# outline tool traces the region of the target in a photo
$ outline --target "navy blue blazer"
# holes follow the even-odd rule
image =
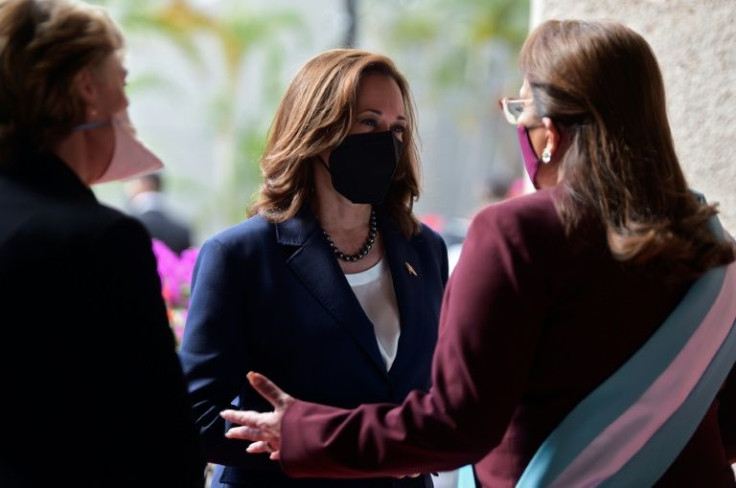
[[[373,328],[348,283],[328,245],[312,212],[306,209],[282,224],[271,224],[258,215],[207,240],[202,247],[194,270],[191,305],[180,350],[180,355],[206,456],[210,462],[225,465],[220,482],[266,487],[289,486],[351,487],[368,486],[432,486],[426,478],[395,480],[291,480],[281,473],[279,464],[262,455],[246,454],[244,441],[225,439],[224,434],[229,426],[218,416],[221,410],[231,407],[264,411],[273,409],[247,384],[246,373],[252,370],[265,374],[296,398],[348,408],[367,402],[401,402],[411,389],[429,389],[431,361],[436,341],[441,301],[448,272],[446,245],[439,235],[423,225],[419,234],[407,240],[381,208],[377,212],[400,313],[401,332],[396,359],[388,373],[379,351]]]

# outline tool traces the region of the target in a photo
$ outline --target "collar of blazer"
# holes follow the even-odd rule
[[[310,235],[319,229],[317,221],[311,210],[304,206],[299,210],[295,216],[287,220],[276,225],[277,242],[282,245],[293,246],[302,246]]]
[[[2,172],[10,178],[38,190],[47,195],[75,201],[98,202],[91,189],[84,185],[75,173],[56,155],[48,153],[23,158],[8,165]]]

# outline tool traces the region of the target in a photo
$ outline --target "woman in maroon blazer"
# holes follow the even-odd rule
[[[227,437],[258,440],[247,449],[252,452],[271,451],[289,476],[367,477],[379,473],[397,476],[453,468],[472,462],[483,487],[545,486],[549,484],[516,484],[542,443],[584,398],[615,373],[651,338],[699,276],[734,260],[733,247],[711,231],[706,223],[716,212],[713,206],[700,202],[689,190],[675,154],[666,115],[663,82],[654,56],[644,38],[618,23],[549,20],[536,29],[525,43],[520,58],[525,81],[518,99],[502,101],[509,119],[516,124],[527,171],[540,192],[487,207],[475,217],[444,296],[439,339],[433,362],[432,390],[427,394],[414,392],[400,405],[381,404],[343,410],[295,400],[255,373],[250,379],[275,406],[275,413],[223,412],[224,418],[245,425],[231,430]],[[661,470],[657,486],[735,486],[729,463],[736,459],[735,382],[728,380],[716,400],[709,399],[678,456]],[[613,450],[601,457],[615,458],[620,452]],[[565,486],[596,486],[574,482]]]

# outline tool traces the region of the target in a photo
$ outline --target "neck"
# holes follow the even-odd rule
[[[355,204],[351,202],[334,189],[330,174],[318,157],[314,163],[315,194],[312,203],[312,207],[323,228],[334,238],[344,235],[352,235],[359,234],[359,240],[365,238],[366,228],[366,223],[370,217],[371,205],[365,204]]]
[[[72,133],[56,145],[53,151],[79,178],[88,188],[98,175],[98,168],[94,165],[88,163],[87,150],[83,137],[81,133]]]
[[[90,186],[94,178],[89,165],[85,164],[86,160],[84,146],[84,142],[79,134],[73,133],[57,144],[53,151],[79,178],[86,186]]]
[[[343,261],[352,262],[358,261],[366,257],[373,247],[376,242],[377,234],[377,225],[375,211],[372,210],[368,222],[368,231],[367,236],[364,241],[362,247],[353,252],[344,250],[346,248],[338,246],[333,239],[324,228],[322,230],[323,234],[327,241],[331,249],[337,258]],[[355,249],[355,246],[351,245],[351,249]]]
[[[354,204],[338,193],[334,190],[328,191],[321,191],[318,188],[314,204],[314,211],[322,227],[332,235],[343,235],[348,236],[356,234],[361,234],[361,238],[365,236],[366,223],[368,222],[371,212],[372,206],[368,204]]]

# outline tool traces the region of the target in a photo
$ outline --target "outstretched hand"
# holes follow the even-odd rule
[[[254,389],[274,407],[274,411],[265,413],[253,411],[225,410],[220,413],[222,418],[240,426],[230,428],[224,436],[231,439],[240,439],[254,441],[246,450],[250,454],[269,453],[272,460],[278,460],[280,456],[281,428],[281,420],[287,408],[296,400],[283,391],[266,377],[258,373],[249,372],[247,378]]]

